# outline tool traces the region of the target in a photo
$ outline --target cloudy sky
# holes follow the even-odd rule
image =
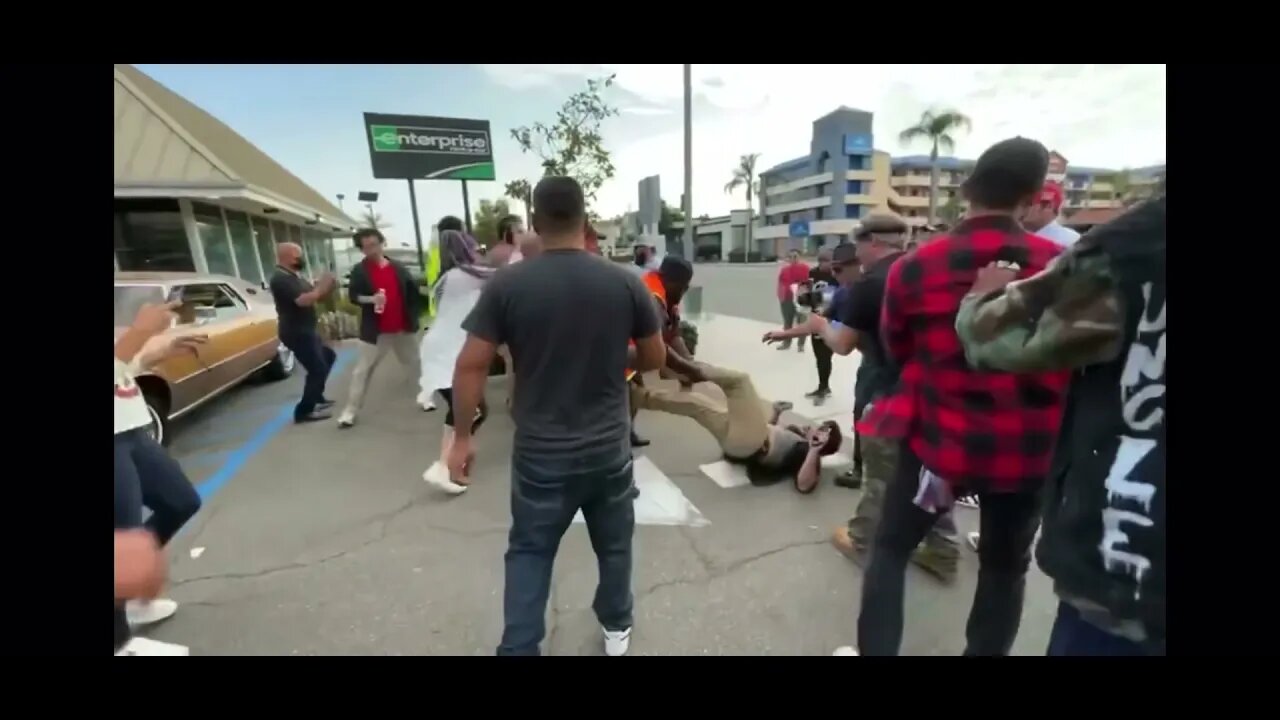
[[[682,78],[681,65],[541,65],[335,66],[139,65],[142,70],[224,121],[326,196],[346,195],[345,209],[355,216],[352,199],[360,189],[381,192],[377,210],[392,223],[391,240],[411,244],[412,220],[404,181],[373,181],[362,124],[362,111],[490,119],[498,182],[470,182],[472,210],[482,198],[500,198],[505,181],[539,177],[538,159],[522,153],[508,133],[514,127],[552,119],[558,106],[590,78],[616,73],[616,86],[605,96],[622,114],[606,122],[603,134],[617,173],[599,192],[595,210],[606,218],[638,206],[637,183],[644,176],[659,174],[664,200],[677,205],[683,186]],[[808,153],[812,121],[842,105],[874,112],[874,147],[898,155],[926,153],[927,146],[902,147],[896,136],[929,108],[955,108],[972,117],[973,132],[958,139],[957,156],[973,158],[993,142],[1016,135],[1033,137],[1065,155],[1072,164],[1120,168],[1153,164],[1165,161],[1165,66],[1159,65],[693,65],[694,213],[716,215],[746,204],[743,195],[725,195],[723,188],[742,153],[760,152],[760,170]],[[462,214],[461,191],[455,181],[420,181],[416,189],[424,230],[443,214]]]

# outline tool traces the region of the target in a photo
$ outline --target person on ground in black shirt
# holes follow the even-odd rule
[[[676,390],[632,389],[632,401],[640,408],[683,416],[693,420],[713,435],[727,460],[746,466],[749,480],[756,485],[770,484],[791,476],[797,491],[807,494],[816,489],[820,476],[820,457],[837,453],[843,438],[835,421],[827,421],[816,427],[783,426],[779,424],[780,413],[789,408],[789,403],[775,403],[771,417],[766,418],[761,399],[747,373],[695,362],[704,379],[719,386],[725,395],[724,405],[686,386]]]
[[[510,466],[512,523],[505,560],[504,629],[498,655],[536,655],[545,633],[544,621],[557,549],[576,513],[581,510],[598,561],[599,583],[592,607],[603,629],[606,655],[623,655],[628,650],[633,618],[631,583],[635,488],[629,434],[626,370],[649,371],[662,366],[666,353],[652,296],[639,277],[585,249],[586,210],[582,187],[570,177],[545,176],[533,190],[533,225],[546,247],[540,255],[504,268],[489,280],[462,326],[468,335],[456,362],[452,386],[456,433],[446,461],[454,482],[472,473],[474,420],[497,347],[506,344],[512,356],[518,385],[511,411],[515,432]]]
[[[269,284],[278,316],[278,330],[280,341],[295,355],[296,361],[305,368],[307,375],[302,396],[294,411],[295,422],[302,423],[329,419],[333,402],[324,397],[325,384],[336,357],[336,351],[322,343],[316,329],[316,303],[331,294],[338,284],[331,273],[323,273],[314,287],[299,274],[305,265],[302,247],[293,243],[282,243],[277,246],[277,266]]]

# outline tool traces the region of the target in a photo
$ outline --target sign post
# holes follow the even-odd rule
[[[489,121],[483,120],[369,113],[365,112],[364,118],[373,174],[376,179],[404,179],[408,181],[417,250],[424,268],[426,262],[422,244],[414,184],[414,179],[449,179],[462,181],[465,223],[467,230],[472,231],[466,180],[495,180]]]

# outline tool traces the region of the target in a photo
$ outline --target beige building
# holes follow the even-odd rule
[[[274,268],[274,244],[287,241],[303,245],[310,269],[335,267],[331,237],[352,232],[356,223],[321,195],[223,123],[128,64],[114,66],[114,251],[116,271],[156,270],[209,272],[238,276],[252,282],[263,282]]]

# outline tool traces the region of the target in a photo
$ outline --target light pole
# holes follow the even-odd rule
[[[683,238],[684,252],[692,256],[696,256],[693,241],[692,192],[692,143],[691,120],[691,64],[683,64],[684,101],[684,187],[683,206],[682,210],[685,218]]]

